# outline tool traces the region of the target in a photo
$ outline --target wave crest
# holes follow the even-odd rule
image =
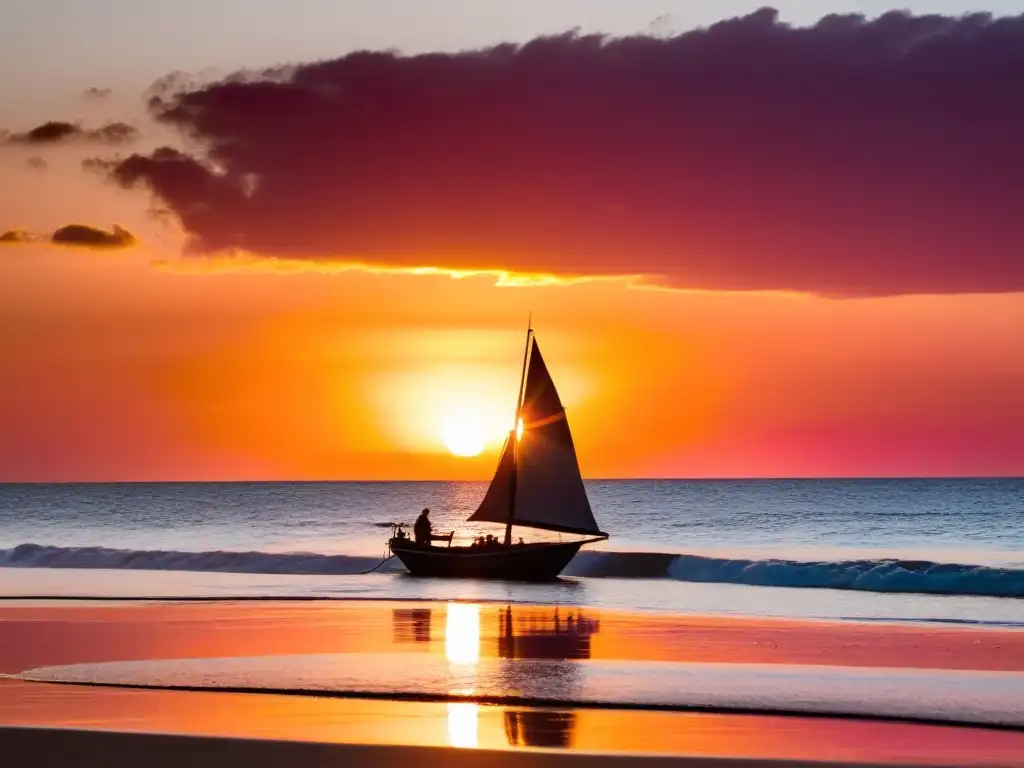
[[[167,550],[132,550],[101,547],[60,547],[25,543],[9,549],[0,549],[0,567],[161,570],[287,575],[353,575],[370,569],[380,563],[381,558],[344,555],[330,555],[314,553],[282,553],[222,551],[190,552]]]
[[[976,565],[893,559],[806,562],[777,559],[724,559],[696,555],[647,552],[588,552],[581,552],[570,564],[563,575],[598,578],[638,578],[760,586],[858,590],[875,592],[1024,598],[1024,570]],[[132,550],[101,547],[60,547],[28,543],[0,551],[0,567],[165,570],[287,575],[358,575],[381,563],[378,557],[308,553],[286,553],[215,551]],[[400,572],[405,569],[395,559],[376,572]]]
[[[1024,597],[1024,570],[977,565],[894,559],[827,561],[798,561],[778,559],[728,559],[685,554],[677,555],[638,553],[589,552],[580,554],[570,565],[569,573],[582,576],[663,577],[686,582],[722,583],[756,586],[858,590],[876,592],[1005,597]]]

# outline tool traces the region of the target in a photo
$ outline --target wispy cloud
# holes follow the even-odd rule
[[[6,142],[10,144],[37,145],[55,144],[75,141],[104,144],[125,144],[135,141],[138,137],[138,129],[128,123],[117,121],[107,123],[97,128],[87,129],[76,123],[60,121],[48,121],[25,132],[7,134]]]
[[[32,242],[36,239],[35,235],[25,230],[17,229],[12,229],[3,232],[0,236],[0,244],[6,245],[25,244]]]
[[[136,238],[128,230],[116,225],[110,231],[87,225],[77,224],[69,224],[58,229],[51,235],[51,240],[54,244],[97,249],[118,249],[130,247],[136,244]]]
[[[50,243],[55,245],[106,250],[124,249],[135,245],[138,241],[130,231],[116,225],[109,230],[83,224],[69,224],[59,228],[51,234],[32,232],[22,229],[9,229],[0,235],[0,244],[9,245],[24,245],[36,243]]]

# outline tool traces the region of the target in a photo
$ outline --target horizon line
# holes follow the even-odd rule
[[[747,476],[693,477],[605,477],[583,478],[585,482],[615,483],[644,482],[718,483],[749,482],[783,482],[790,481],[813,482],[854,481],[925,481],[1024,480],[1024,475],[839,475],[835,476]],[[0,480],[0,486],[33,485],[168,485],[234,484],[404,484],[489,483],[491,479],[430,479],[328,479],[231,479],[199,480],[195,479],[129,480]]]

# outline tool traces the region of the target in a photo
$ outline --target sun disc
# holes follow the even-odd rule
[[[485,438],[477,421],[467,414],[460,414],[446,418],[442,426],[442,440],[449,451],[456,456],[465,457],[471,457],[480,454],[485,446]]]

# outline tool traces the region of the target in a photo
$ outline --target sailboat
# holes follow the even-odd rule
[[[388,541],[392,552],[414,576],[461,577],[540,581],[555,580],[583,545],[607,539],[595,520],[582,477],[566,413],[541,353],[533,328],[528,325],[515,421],[504,442],[498,466],[481,503],[468,521],[506,524],[504,539],[489,546],[451,546],[451,536],[446,547],[414,542],[400,530]],[[566,541],[513,542],[514,525],[584,537]]]

